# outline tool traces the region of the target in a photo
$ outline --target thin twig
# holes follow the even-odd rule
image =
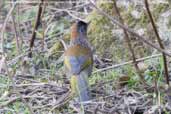
[[[132,34],[138,38],[140,40],[150,46],[154,48],[160,52],[162,52],[166,54],[167,56],[171,57],[171,52],[167,52],[166,50],[162,49],[159,47],[148,41],[149,40],[146,40],[150,38],[146,38],[142,36],[141,36],[133,30],[129,28],[129,27],[124,25],[117,21],[115,20],[117,19],[115,19],[109,15],[101,9],[98,7],[96,5],[93,1],[94,0],[89,0],[92,5],[99,13],[103,15],[109,19],[113,22],[112,24],[114,25],[115,24],[122,28],[128,32]]]
[[[85,21],[85,20],[71,13],[70,11],[66,10],[64,11],[67,12],[72,18],[77,19],[75,20]]]
[[[15,18],[13,14],[12,16],[12,21],[15,35],[16,43],[17,50],[18,54],[20,54],[20,50],[19,37],[16,26]]]
[[[45,13],[46,7],[47,4],[45,3],[43,3],[43,7],[41,16],[42,26],[42,35],[43,33],[42,38],[42,50],[44,50],[44,46],[45,38],[45,22],[43,21],[43,17]]]
[[[51,83],[29,83],[25,84],[18,84],[14,86],[17,87],[21,87],[34,86],[34,87],[37,86],[41,86],[39,87],[43,86],[47,86],[45,85],[49,86],[53,86],[56,87],[58,85]],[[61,87],[57,87],[62,90],[64,88]]]
[[[126,65],[131,64],[134,62],[132,61],[127,61],[129,62],[125,62],[118,64],[114,65],[104,68],[94,71],[93,74],[96,73],[108,70],[120,67]],[[160,56],[163,54],[158,54],[154,55],[142,58],[136,59],[137,62],[143,61],[149,59],[155,58]]]
[[[14,97],[12,98],[0,105],[0,108],[4,107],[16,101],[17,100],[22,100],[21,97]],[[36,98],[40,98],[44,99],[46,97],[42,96],[22,96],[23,99]],[[49,98],[50,98],[50,97],[49,96]],[[33,114],[34,114],[34,113],[33,112]]]
[[[18,4],[17,7],[17,19],[16,23],[18,30],[18,36],[20,39],[20,43],[19,41],[20,45],[20,49],[22,49],[20,51],[22,52],[23,38],[21,34],[20,20],[20,4]]]
[[[65,51],[67,48],[67,46],[63,39],[59,39],[59,40],[62,44],[64,48]]]
[[[13,11],[17,3],[15,3],[17,2],[13,3],[12,7],[8,13],[4,22],[1,32],[1,39],[0,48],[0,52],[4,53],[4,34],[7,23],[11,15],[11,14]]]
[[[153,18],[151,12],[149,8],[148,1],[148,0],[143,1],[145,2],[145,6],[149,17],[150,19],[150,21],[152,25],[154,31],[157,38],[157,40],[161,49],[165,49],[163,43],[162,45],[162,41],[159,34],[156,26]],[[162,52],[163,59],[164,69],[166,82],[169,86],[169,76],[167,63],[167,59],[165,53]]]
[[[9,66],[17,63],[22,57],[27,56],[30,51],[24,53],[22,53],[11,60],[6,63],[9,65]]]
[[[130,51],[132,55],[132,57],[133,63],[137,73],[138,73],[138,74],[140,78],[140,80],[145,86],[146,84],[143,74],[140,72],[140,70],[138,66],[138,62],[136,61],[136,57],[134,52],[134,48],[133,50],[132,45],[128,34],[126,30],[124,29],[123,29],[125,37],[124,37]],[[120,23],[124,25],[124,20],[122,18],[122,16],[121,16],[118,8],[115,0],[113,0],[114,2],[114,8],[116,12],[116,13],[119,18]]]
[[[28,57],[32,57],[32,48],[33,48],[36,35],[36,32],[35,32],[38,28],[38,27],[40,24],[41,19],[42,9],[43,0],[41,0],[41,2],[39,4],[38,10],[36,18],[36,21],[33,29],[31,38],[30,43],[30,50],[29,48],[30,54],[29,52]]]

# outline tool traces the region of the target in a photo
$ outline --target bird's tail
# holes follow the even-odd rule
[[[91,99],[91,95],[90,94],[88,81],[87,76],[83,75],[74,75],[72,76],[71,77],[71,89],[73,93],[79,96],[79,101],[83,102],[86,101],[90,100]]]

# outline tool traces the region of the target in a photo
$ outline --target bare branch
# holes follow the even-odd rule
[[[143,74],[141,73],[139,67],[138,66],[138,62],[136,61],[136,57],[134,52],[134,48],[133,50],[130,39],[128,34],[126,30],[124,29],[123,29],[125,37],[125,40],[132,55],[133,63],[137,73],[138,73],[139,77],[140,77],[140,81],[145,85],[146,85],[146,82],[145,82]],[[120,24],[121,22],[124,26],[124,21],[121,16],[118,8],[115,0],[114,1],[114,8],[116,12],[116,13],[119,18]]]
[[[129,61],[127,62],[126,62],[114,65],[104,68],[94,71],[93,74],[96,73],[105,71],[116,68],[126,65],[134,63],[132,62],[134,61]],[[143,61],[149,59],[155,58],[160,56],[163,54],[158,54],[154,55],[142,58],[136,59],[137,62]]]
[[[35,24],[33,29],[31,38],[30,43],[30,50],[29,48],[30,54],[29,52],[28,57],[32,57],[32,52],[31,51],[34,45],[34,41],[36,36],[36,32],[35,32],[38,28],[38,27],[40,24],[42,11],[44,9],[42,8],[43,0],[41,0],[41,2],[39,4],[37,15]]]
[[[150,19],[150,21],[152,25],[154,31],[157,38],[157,40],[161,49],[165,49],[163,43],[162,45],[162,41],[160,37],[156,26],[153,18],[151,12],[149,8],[148,1],[148,0],[143,1],[145,2],[145,6],[149,17]],[[166,56],[164,52],[162,52],[163,60],[165,74],[166,82],[169,86],[169,76],[167,64],[167,60]]]
[[[7,23],[11,15],[11,14],[13,11],[17,3],[15,2],[12,6],[12,7],[8,13],[4,22],[1,32],[1,41],[0,48],[0,52],[4,53],[4,34]]]
[[[20,50],[19,37],[17,30],[15,19],[15,17],[16,16],[12,15],[12,21],[15,35],[16,43],[17,51],[19,55],[21,48]]]

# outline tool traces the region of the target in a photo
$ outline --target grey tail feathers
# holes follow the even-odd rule
[[[91,96],[89,88],[88,79],[86,74],[85,76],[83,72],[83,75],[79,75],[78,78],[78,86],[79,100],[82,102],[87,101],[91,99]]]

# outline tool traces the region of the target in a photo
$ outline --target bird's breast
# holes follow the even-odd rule
[[[84,47],[80,45],[75,45],[70,47],[65,51],[64,55],[67,56],[77,56],[88,55],[92,55],[91,49],[86,47]]]

